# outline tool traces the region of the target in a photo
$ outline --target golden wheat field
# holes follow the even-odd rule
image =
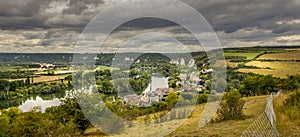
[[[243,68],[238,70],[238,72],[242,72],[247,73],[251,72],[253,73],[265,75],[272,75],[276,77],[280,77],[283,78],[287,76],[288,75],[293,75],[300,74],[300,62],[272,62],[256,61],[252,61],[245,64],[247,66],[253,66],[261,68],[262,69],[249,69]]]
[[[65,76],[41,76],[37,77],[34,77],[33,79],[33,83],[46,82],[50,82],[54,81],[61,80],[65,79]],[[26,79],[27,78],[23,78],[21,79],[8,79],[8,81],[22,80],[25,81]],[[31,78],[30,80],[32,80]]]
[[[265,54],[259,57],[258,60],[282,60],[289,61],[300,60],[300,50],[298,50],[294,51],[281,53],[277,53]]]

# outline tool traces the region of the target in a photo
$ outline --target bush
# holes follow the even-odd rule
[[[211,102],[213,102],[218,101],[222,99],[222,96],[220,95],[210,95],[210,97],[208,101]]]
[[[296,90],[298,91],[293,91],[284,102],[284,107],[283,105],[284,112],[289,118],[291,121],[298,120],[300,119],[300,90]]]
[[[199,94],[197,100],[197,104],[201,104],[209,102],[213,102],[218,101],[220,100],[222,96],[209,94]]]
[[[9,137],[9,133],[10,125],[9,117],[8,117],[5,115],[0,115],[0,136],[3,137]]]
[[[300,108],[300,90],[298,90],[293,92],[292,92],[286,100],[285,99],[284,105],[287,106],[296,106]]]
[[[197,104],[202,104],[207,102],[208,100],[208,95],[206,94],[200,94],[198,95]]]
[[[15,92],[9,92],[9,96],[12,98],[19,98],[23,96],[22,94]]]
[[[184,93],[184,92],[180,94],[183,98],[185,100],[192,100],[194,98],[193,94],[189,93]]]
[[[240,119],[244,119],[244,115],[242,110],[244,105],[245,101],[242,100],[241,97],[240,93],[236,90],[233,90],[233,91],[226,93],[225,94],[223,100],[220,105],[220,107],[217,112],[217,117],[215,120],[215,121],[230,120]]]

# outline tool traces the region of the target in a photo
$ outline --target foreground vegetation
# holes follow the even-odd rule
[[[80,108],[77,102],[74,99],[71,98],[64,100],[63,105],[56,107],[48,108],[45,113],[40,112],[39,108],[35,108],[29,112],[22,112],[17,108],[13,107],[8,110],[2,110],[0,117],[0,137],[8,137],[35,136],[39,137],[40,136],[77,136],[83,133],[89,124],[85,117],[81,112]]]
[[[210,123],[204,127],[199,128],[199,121],[204,108],[205,108],[205,104],[196,105],[189,118],[185,119],[175,119],[161,123],[156,123],[153,121],[153,125],[141,124],[126,129],[122,134],[118,135],[112,135],[120,137],[125,136],[134,136],[147,135],[151,133],[156,133],[170,130],[170,128],[179,126],[175,131],[171,132],[168,136],[176,136],[180,137],[187,136],[219,136],[232,137],[236,137],[240,136],[247,127],[264,111],[267,96],[258,96],[254,97],[249,97],[243,98],[245,104],[243,108],[243,112],[246,118],[242,120],[237,119],[235,120],[226,120],[226,121]],[[107,136],[102,134],[97,128],[88,128],[85,132],[84,136],[93,137],[98,137]],[[137,117],[137,121],[144,121],[146,116]],[[152,113],[151,117],[154,117]],[[183,123],[181,126],[181,121]]]
[[[281,136],[298,136],[300,133],[300,106],[299,108],[300,102],[300,90],[294,90],[296,91],[284,93],[280,94],[276,99],[275,97],[274,106],[274,107],[277,119],[276,124],[276,126]]]

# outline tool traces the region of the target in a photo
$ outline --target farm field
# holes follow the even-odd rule
[[[235,56],[246,57],[247,60],[249,60],[253,59],[260,54],[262,53],[260,52],[227,52],[225,51],[224,55],[227,56]]]
[[[283,78],[287,76],[288,75],[293,75],[300,74],[300,62],[268,62],[256,61],[252,61],[245,64],[247,66],[253,66],[261,68],[262,69],[250,69],[242,68],[237,71],[240,72],[247,73],[252,72],[257,74],[268,75],[272,75],[276,77],[280,77]]]
[[[226,61],[227,66],[230,67],[234,68],[235,67],[239,67],[237,66],[242,63],[238,62],[234,62]]]
[[[61,76],[46,76],[34,77],[33,79],[33,83],[45,82],[49,82],[58,80],[62,80],[65,79],[65,76],[59,75]],[[23,80],[25,81],[27,79],[25,78],[21,79],[13,79],[7,81]]]
[[[277,53],[265,54],[259,57],[258,60],[278,60],[289,61],[300,60],[300,50],[298,50],[294,51],[281,53]]]
[[[204,127],[200,128],[198,126],[200,117],[205,106],[205,104],[197,105],[191,115],[190,118],[186,119],[174,120],[162,123],[154,124],[152,126],[148,126],[144,124],[134,125],[133,127],[129,128],[123,133],[120,135],[114,135],[120,137],[127,136],[129,137],[134,136],[147,135],[151,132],[156,132],[151,130],[157,130],[158,133],[163,131],[170,130],[170,128],[179,126],[179,128],[174,131],[166,136],[205,136],[203,137],[210,136],[215,136],[236,137],[241,136],[244,130],[255,120],[256,120],[259,115],[263,113],[265,107],[266,101],[267,96],[258,96],[256,97],[248,97],[243,99],[246,101],[244,108],[244,112],[247,117],[245,120],[231,120],[225,121],[218,123],[211,123]],[[96,128],[90,128],[85,132],[85,136],[92,137],[100,137],[105,135],[99,135]],[[184,123],[181,126],[180,123],[182,122]],[[138,118],[143,120],[143,117]],[[135,133],[133,134],[130,133]]]
[[[296,50],[300,50],[300,48],[292,48],[288,49],[284,49],[287,50],[291,50],[295,51]]]
[[[243,62],[231,62],[228,60],[226,60],[226,66],[229,67],[234,68],[238,66],[238,65],[242,63]],[[216,62],[216,66],[214,67],[224,67],[224,62],[223,61],[219,61],[219,60]]]
[[[119,70],[119,68],[108,66],[97,66],[96,70]]]

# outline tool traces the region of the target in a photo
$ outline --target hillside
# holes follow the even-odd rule
[[[166,130],[171,127],[178,126],[180,127],[174,131],[166,136],[175,136],[179,137],[188,136],[204,136],[202,137],[215,136],[236,137],[240,136],[247,127],[255,120],[256,120],[259,115],[262,114],[265,107],[266,99],[269,96],[258,96],[256,97],[251,97],[243,98],[246,102],[243,110],[246,115],[247,116],[245,120],[233,120],[225,121],[218,123],[212,123],[202,128],[198,128],[198,123],[201,116],[201,112],[202,112],[205,105],[197,105],[189,118],[183,121],[181,120],[174,120],[158,124],[154,124],[154,126],[150,127],[145,124],[140,124],[136,126],[129,128],[120,135],[114,135],[119,137],[128,136],[128,137],[133,136],[137,136],[146,135],[149,133],[156,132],[152,130],[156,130],[159,132]],[[85,132],[85,136],[92,137],[99,137],[106,136],[99,134],[99,131],[95,128],[90,128]],[[181,121],[184,123],[180,126]],[[137,119],[144,119],[141,117]]]

